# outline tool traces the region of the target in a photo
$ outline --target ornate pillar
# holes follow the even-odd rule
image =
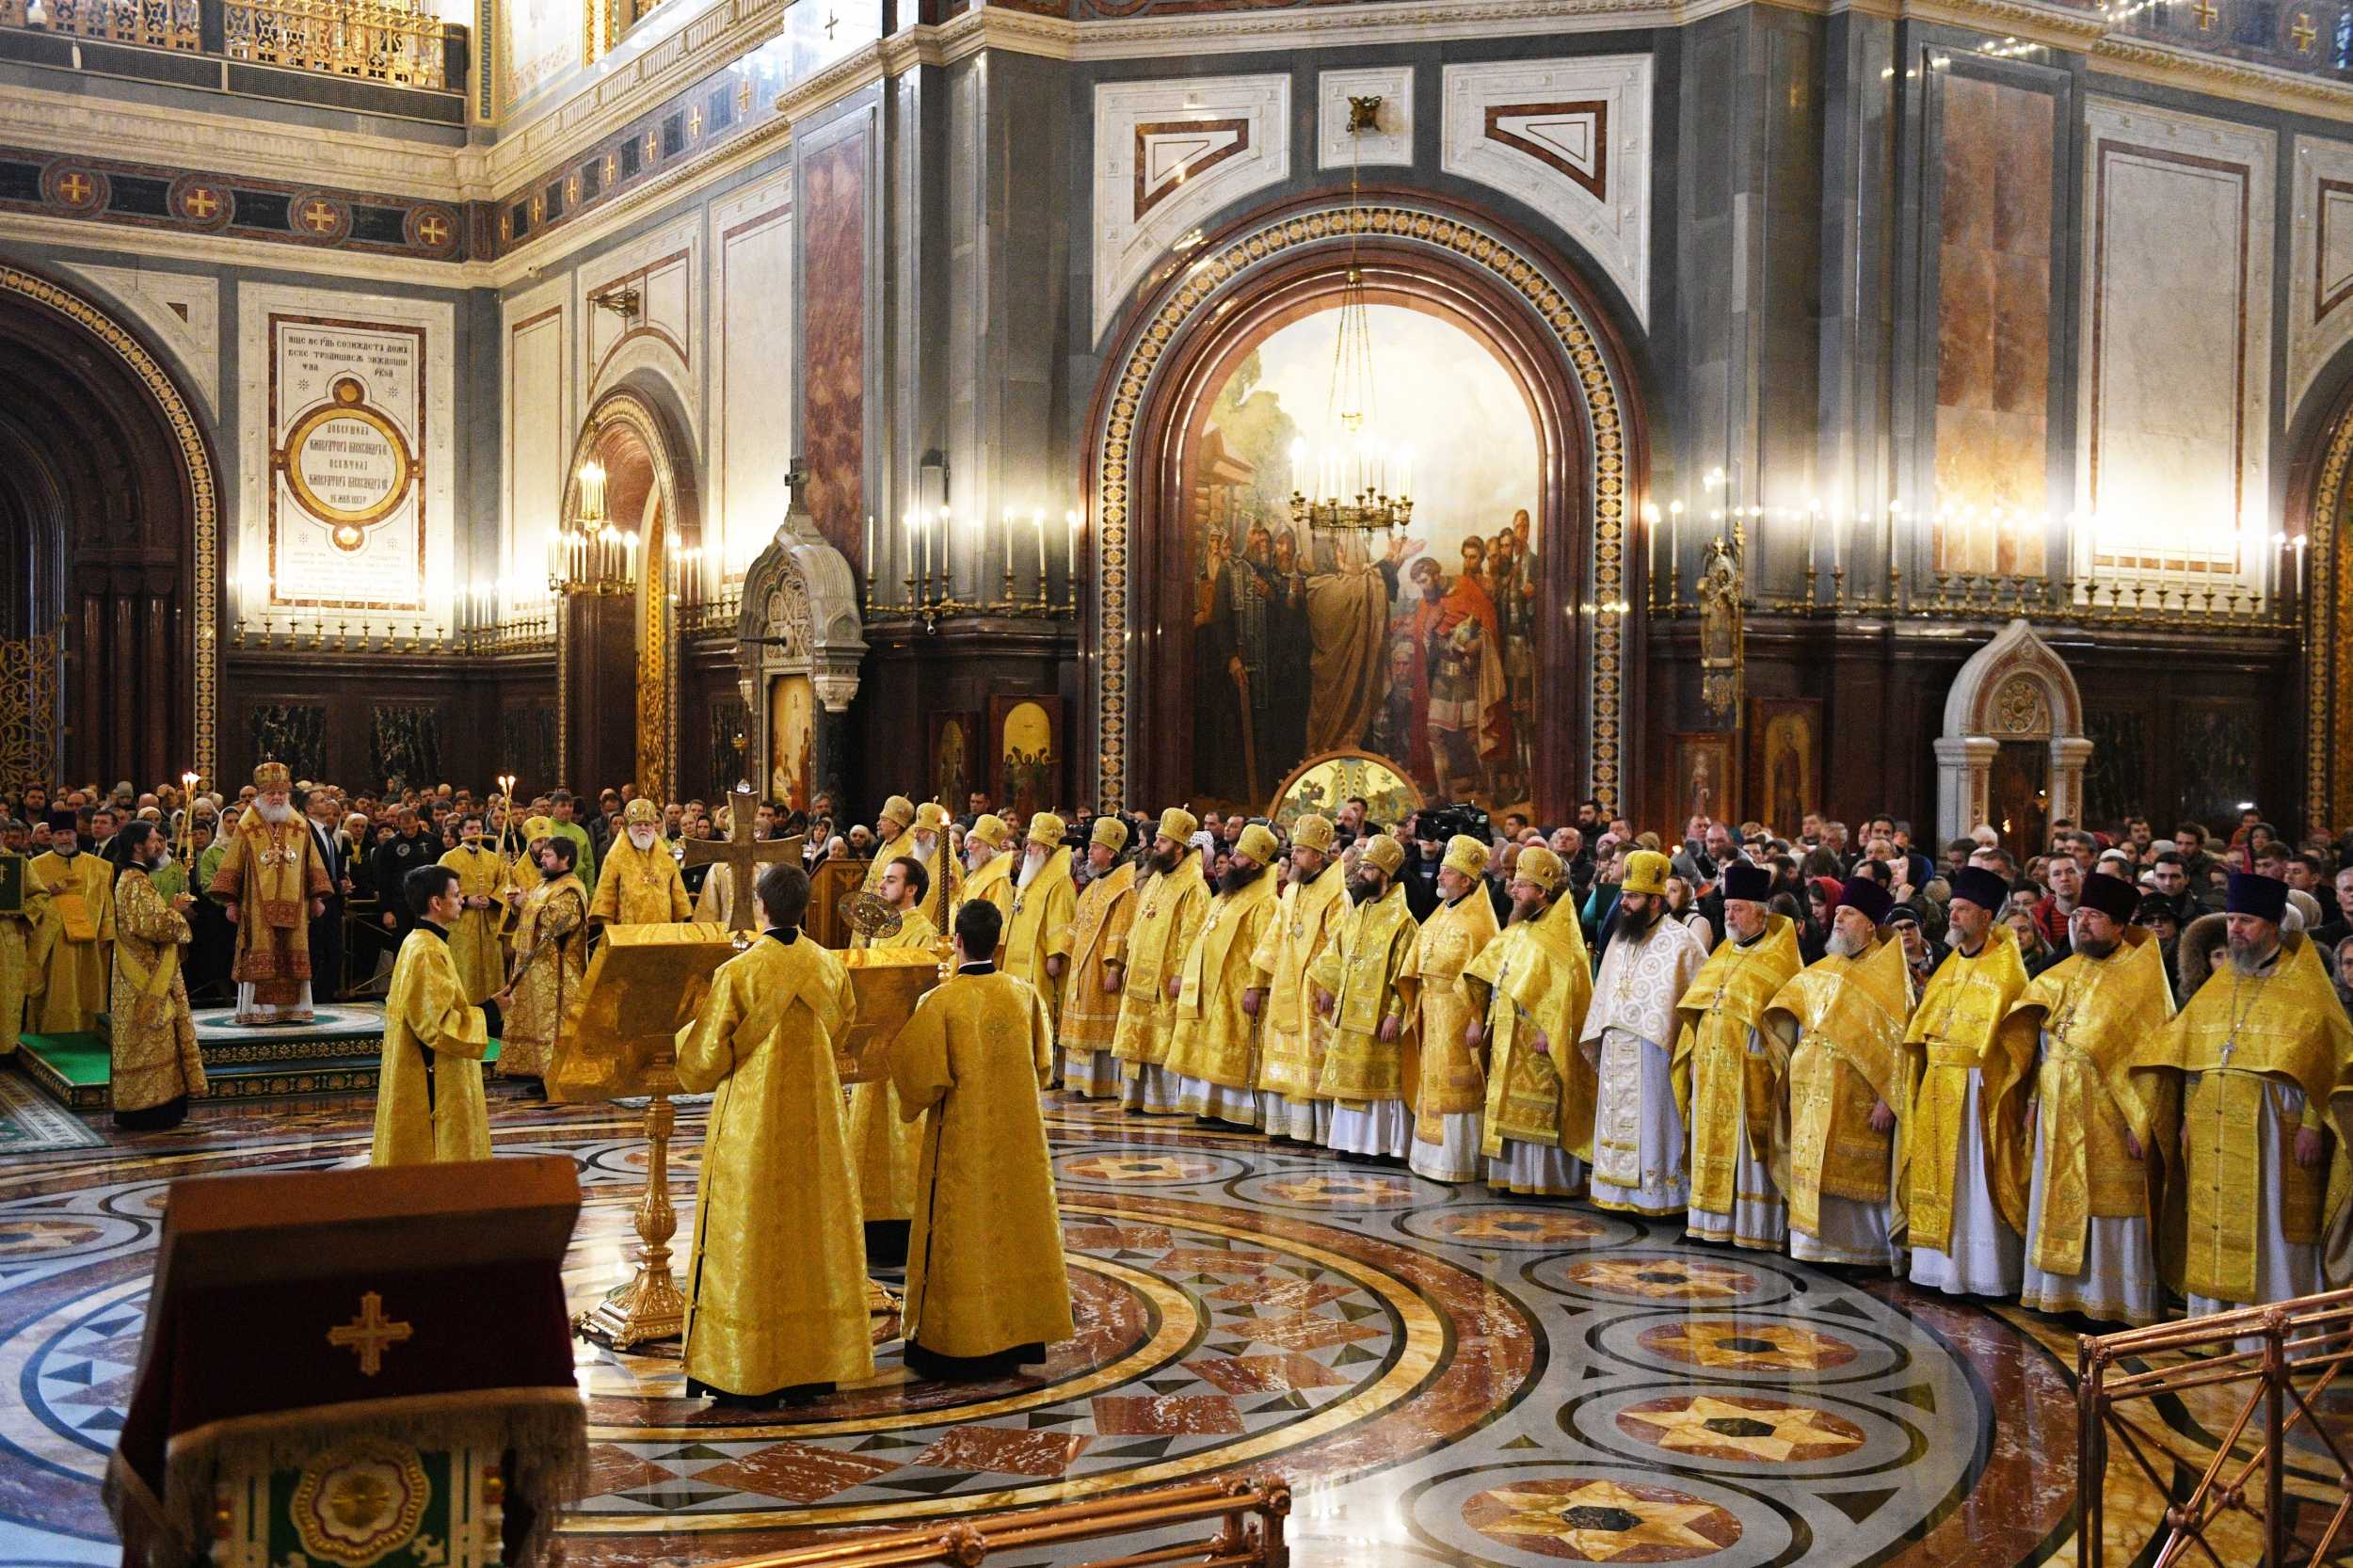
[[[1933,743],[1937,764],[1937,834],[1941,842],[1966,836],[1986,815],[1992,760],[1999,752],[1999,744],[1987,735],[1942,736]]]
[[[2053,819],[2065,818],[2081,824],[2084,815],[2083,774],[2094,750],[2094,743],[2081,735],[2056,735],[2050,739],[2050,814]]]

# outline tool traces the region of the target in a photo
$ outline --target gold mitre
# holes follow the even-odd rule
[[[1456,834],[1448,840],[1442,865],[1465,877],[1478,877],[1483,875],[1489,859],[1489,848],[1482,841],[1469,835]]]
[[[1199,821],[1193,814],[1181,808],[1168,808],[1162,814],[1159,822],[1158,835],[1182,844],[1188,843],[1199,827]]]
[[[1533,845],[1521,849],[1514,865],[1514,879],[1526,879],[1549,894],[1559,887],[1565,869],[1559,856],[1547,847]]]
[[[1050,812],[1041,811],[1033,814],[1030,822],[1026,837],[1027,842],[1042,845],[1051,849],[1060,845],[1066,831],[1066,824],[1062,817]]]
[[[1671,872],[1671,862],[1665,855],[1651,850],[1639,850],[1627,856],[1625,875],[1621,888],[1622,893],[1660,896],[1665,893],[1665,884]]]
[[[1336,839],[1337,829],[1330,820],[1321,815],[1307,814],[1299,818],[1291,828],[1291,840],[1294,847],[1307,849],[1329,855]]]
[[[544,816],[533,816],[524,821],[523,829],[526,843],[535,844],[555,836],[555,825],[552,818]]]
[[[661,822],[661,810],[650,799],[641,796],[630,801],[624,808],[623,817],[624,824],[655,825]]]
[[[1007,848],[1010,837],[1010,827],[1000,817],[993,813],[984,813],[976,818],[967,834],[968,839],[977,839],[994,851],[1001,852]]]
[[[1239,836],[1235,846],[1235,852],[1248,858],[1260,867],[1269,865],[1277,852],[1278,844],[1274,833],[1264,824],[1254,823],[1247,825]]]
[[[1389,834],[1375,834],[1363,840],[1359,854],[1361,861],[1373,867],[1388,876],[1394,876],[1403,863],[1404,852],[1403,845]]]
[[[878,816],[878,824],[885,820],[895,822],[904,826],[917,819],[917,808],[905,796],[894,794],[886,800]]]
[[[1128,827],[1126,822],[1117,816],[1106,813],[1096,818],[1091,832],[1090,842],[1107,848],[1116,855],[1125,850],[1128,837]]]
[[[945,828],[949,821],[946,808],[937,802],[926,802],[911,809],[912,830],[938,834]]]
[[[253,781],[257,789],[264,791],[291,789],[291,771],[285,763],[274,760],[262,762],[253,770]]]

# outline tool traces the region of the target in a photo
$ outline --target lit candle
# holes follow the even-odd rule
[[[1014,538],[1016,517],[1015,510],[1009,507],[1005,510],[1003,530],[1005,556],[1005,574],[1009,581],[1012,577],[1015,569],[1014,553]]]
[[[1081,550],[1081,528],[1080,513],[1074,508],[1065,513],[1069,540],[1069,551],[1067,572],[1070,598],[1075,601]]]
[[[1036,537],[1038,578],[1037,591],[1041,601],[1047,598],[1048,582],[1046,538],[1046,520],[1042,507],[1033,511],[1033,520]]]

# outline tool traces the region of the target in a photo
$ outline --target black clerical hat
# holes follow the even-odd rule
[[[2103,872],[2094,872],[2083,877],[2079,903],[2105,915],[2118,925],[2129,924],[2141,897],[2138,888],[2121,879]]]
[[[1998,914],[2008,902],[2009,890],[2008,883],[1999,874],[1980,867],[1965,866],[1948,874],[1950,896],[1955,899],[1963,899],[1987,911]]]
[[[1884,923],[1894,904],[1893,894],[1873,878],[1865,876],[1848,877],[1841,887],[1836,905],[1843,907],[1851,907],[1863,914],[1876,926]]]
[[[1727,900],[1738,900],[1761,903],[1769,899],[1772,890],[1772,874],[1769,869],[1752,863],[1736,861],[1724,867],[1721,888],[1721,895]]]
[[[2288,885],[2279,879],[2255,873],[2235,872],[2229,872],[2226,913],[2252,916],[2275,923],[2282,921],[2287,904]]]

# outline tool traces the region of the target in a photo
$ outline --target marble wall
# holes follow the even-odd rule
[[[810,472],[808,507],[826,538],[856,564],[860,562],[866,516],[867,237],[872,133],[859,115],[799,155],[797,205],[801,236],[802,388],[800,450]]]
[[[761,550],[790,508],[790,494],[785,482],[792,446],[794,368],[797,358],[793,330],[792,213],[790,174],[781,172],[715,205],[712,211],[712,337],[710,499],[705,546],[721,553],[730,575],[740,574]]]

